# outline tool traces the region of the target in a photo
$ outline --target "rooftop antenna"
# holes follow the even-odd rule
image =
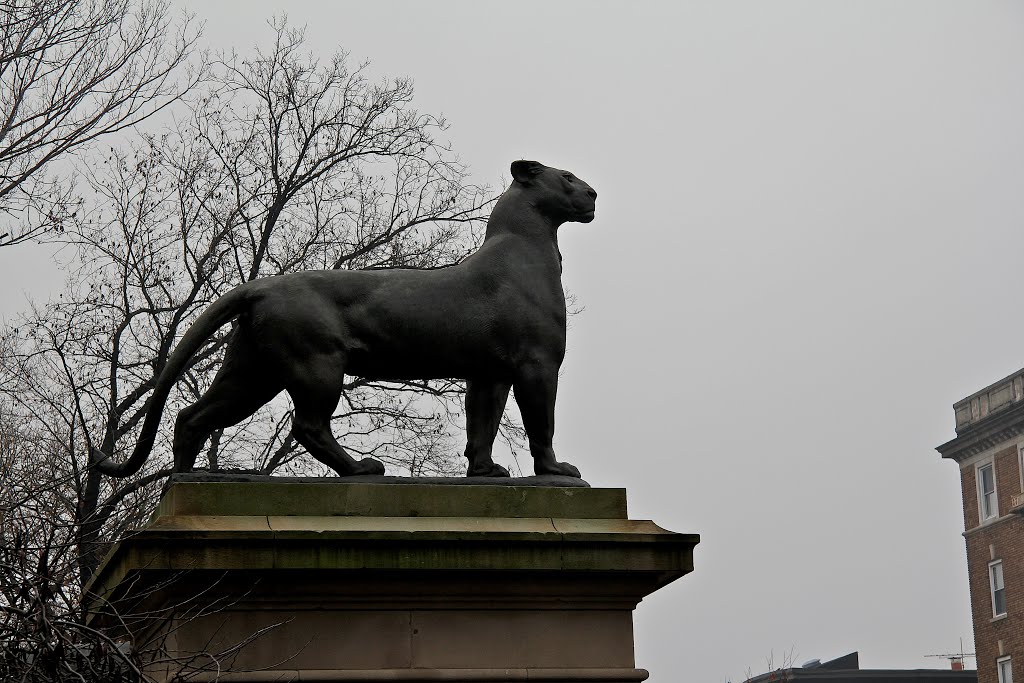
[[[933,654],[923,655],[926,657],[940,657],[948,659],[951,665],[951,669],[955,671],[962,671],[964,668],[964,657],[976,657],[976,653],[964,653],[963,640],[961,636],[960,641],[960,653],[949,653]]]

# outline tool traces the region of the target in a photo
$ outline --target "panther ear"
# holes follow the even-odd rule
[[[532,178],[540,173],[546,167],[542,164],[536,161],[518,160],[511,163],[511,172],[514,179],[521,183],[528,183]]]

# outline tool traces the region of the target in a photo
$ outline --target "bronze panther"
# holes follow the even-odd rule
[[[510,389],[514,387],[537,474],[580,476],[576,466],[555,460],[552,444],[558,371],[565,353],[566,315],[556,228],[566,221],[589,222],[594,218],[596,191],[571,173],[522,159],[511,164],[512,183],[495,204],[481,248],[454,267],[432,270],[407,269],[306,271],[259,279],[238,286],[209,306],[184,335],[157,381],[137,446],[128,460],[118,464],[96,450],[93,463],[103,473],[120,478],[136,473],[150,453],[168,394],[190,358],[218,328],[236,318],[238,322],[221,367],[208,391],[178,414],[173,439],[174,471],[191,472],[202,445],[214,430],[239,423],[285,389],[294,404],[293,435],[312,455],[342,476],[384,473],[384,464],[372,458],[353,459],[333,436],[329,421],[339,401],[345,374],[383,380],[450,378],[467,379],[466,405],[468,476],[508,476],[507,470],[492,461],[491,450]]]

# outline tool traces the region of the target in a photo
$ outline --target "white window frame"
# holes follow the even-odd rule
[[[1020,489],[1023,494],[1024,492],[1024,443],[1019,443],[1017,447],[1018,459],[1018,469],[1020,480]]]
[[[997,667],[998,683],[1012,683],[1013,679],[1012,670],[1012,661],[1011,656],[997,658]]]
[[[1002,559],[993,561],[988,564],[988,569],[990,589],[990,594],[993,618],[1004,617],[1007,613],[1007,604],[1005,586],[1005,579],[1003,568]],[[1002,611],[999,611],[997,603],[997,592],[1001,592],[1002,602]]]
[[[976,465],[976,484],[978,499],[979,519],[980,523],[984,523],[990,520],[997,518],[999,509],[998,502],[998,493],[996,483],[996,474],[993,459]],[[983,487],[983,483],[982,470],[987,468],[991,469],[992,485],[991,498],[988,515],[986,515],[985,494]]]

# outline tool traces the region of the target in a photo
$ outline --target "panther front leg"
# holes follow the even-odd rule
[[[534,470],[537,475],[552,474],[580,478],[580,471],[569,463],[556,461],[552,446],[554,430],[554,416],[558,371],[557,364],[541,364],[537,363],[523,369],[514,384],[515,398],[520,410],[534,462]]]
[[[498,431],[511,385],[506,382],[479,380],[468,380],[465,401],[466,408],[467,440],[465,455],[469,462],[466,476],[508,477],[509,473],[505,468],[494,463],[492,457],[493,443]]]

